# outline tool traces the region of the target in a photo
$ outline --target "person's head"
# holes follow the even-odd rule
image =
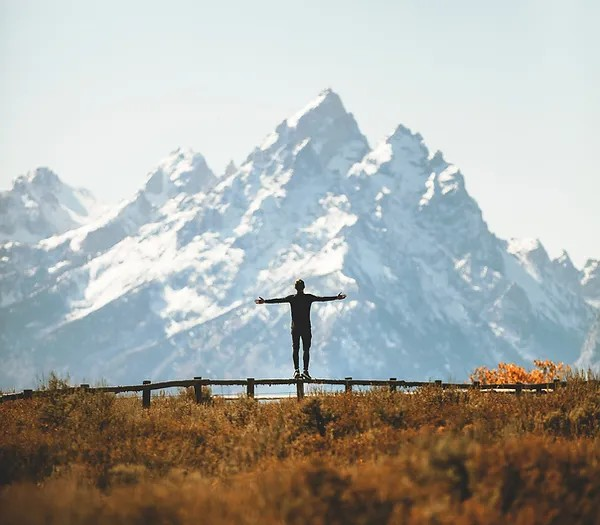
[[[297,279],[294,286],[298,292],[302,292],[304,290],[305,286],[305,284],[303,280],[301,279]]]

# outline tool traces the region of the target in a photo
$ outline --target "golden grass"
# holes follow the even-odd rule
[[[459,523],[600,523],[600,386],[575,379],[554,393],[515,395],[474,391],[465,392],[426,387],[411,395],[380,390],[364,393],[328,395],[265,404],[243,398],[197,405],[186,391],[177,397],[154,397],[151,410],[142,409],[139,399],[80,392],[67,396],[52,388],[48,397],[0,404],[0,522],[4,524],[238,523],[242,524]]]

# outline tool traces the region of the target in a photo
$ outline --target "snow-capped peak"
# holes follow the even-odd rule
[[[297,127],[303,120],[318,113],[321,118],[325,117],[335,119],[347,114],[340,97],[332,89],[328,88],[320,92],[316,98],[310,102],[301,110],[296,113],[285,121],[288,127],[293,128]]]
[[[93,196],[88,190],[81,188],[74,188],[62,182],[56,173],[46,167],[40,167],[14,179],[12,190],[0,192],[0,241],[10,240],[28,243],[33,243],[54,235],[60,234],[89,222],[100,214],[105,209],[98,204]]]
[[[433,191],[433,186],[429,188],[426,183],[431,172],[428,165],[429,152],[420,134],[414,134],[403,125],[399,125],[396,129],[374,148],[358,163],[353,166],[348,173],[349,177],[367,178],[378,175],[381,180],[377,183],[373,183],[377,189],[372,190],[377,194],[381,189],[380,184],[395,191],[397,196],[402,195],[403,206],[416,206],[422,194],[427,201],[434,193],[425,196],[428,188]]]
[[[153,171],[149,173],[142,191],[154,206],[160,206],[168,199],[180,193],[193,194],[207,189],[215,183],[216,177],[208,166],[204,157],[188,148],[178,148],[169,154]]]
[[[508,241],[508,250],[510,254],[527,253],[535,252],[542,249],[545,254],[546,253],[539,239],[535,238],[510,238]]]
[[[522,260],[527,262],[526,266],[534,267],[538,272],[544,270],[551,262],[546,249],[539,239],[527,238],[520,239],[513,238],[509,239],[507,248],[509,253]]]
[[[365,157],[361,162],[352,168],[350,175],[356,175],[362,170],[367,174],[371,174],[380,169],[389,165],[387,171],[405,171],[409,163],[418,164],[422,164],[428,160],[429,153],[421,135],[418,133],[412,133],[410,129],[402,125],[400,125],[370,152]]]
[[[47,167],[39,167],[23,175],[18,176],[13,182],[13,189],[25,189],[31,186],[42,187],[49,189],[55,188],[61,185],[62,183],[57,175],[52,170]]]
[[[546,250],[539,239],[529,238],[511,238],[507,243],[507,251],[518,259],[525,270],[536,280],[541,280],[544,274],[551,263],[551,261]]]
[[[299,152],[308,144],[304,142],[309,139],[309,147],[317,156],[318,162],[329,171],[345,174],[350,166],[362,158],[369,149],[368,142],[360,131],[352,114],[346,111],[339,96],[333,90],[328,89],[321,92],[318,97],[296,114],[280,123],[274,132],[267,137],[261,146],[253,155],[255,159],[264,158],[270,158],[282,148]]]

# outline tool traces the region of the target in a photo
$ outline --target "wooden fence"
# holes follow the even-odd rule
[[[256,398],[256,386],[295,385],[296,389],[296,397],[300,400],[305,396],[305,384],[337,386],[344,386],[344,393],[352,393],[354,387],[365,386],[387,388],[391,391],[409,391],[415,388],[430,386],[446,389],[471,390],[475,389],[483,391],[506,392],[518,395],[525,391],[540,393],[553,391],[567,383],[556,378],[553,382],[533,384],[516,383],[510,384],[481,384],[476,381],[471,384],[461,383],[445,383],[440,380],[429,382],[399,380],[395,378],[384,380],[355,379],[348,377],[341,379],[257,379],[253,378],[241,379],[208,379],[200,377],[195,377],[189,380],[175,380],[151,383],[148,379],[140,385],[106,386],[92,387],[88,384],[82,384],[78,387],[70,387],[59,389],[60,393],[73,393],[78,391],[111,393],[142,392],[142,404],[143,408],[149,408],[151,403],[151,391],[156,390],[163,390],[171,388],[186,388],[193,387],[196,402],[200,403],[206,400],[208,396],[203,395],[202,387],[219,386],[238,386],[245,387],[245,395],[250,398]],[[0,397],[0,402],[46,396],[56,391],[26,389],[21,392],[5,394]]]

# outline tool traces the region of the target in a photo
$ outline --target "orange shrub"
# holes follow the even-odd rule
[[[570,374],[571,368],[563,363],[555,363],[549,360],[534,360],[535,368],[529,371],[522,367],[512,363],[499,363],[497,369],[489,369],[486,367],[478,367],[470,376],[471,381],[478,381],[483,384],[508,384],[520,382],[530,384],[548,383],[556,379],[564,380]]]

